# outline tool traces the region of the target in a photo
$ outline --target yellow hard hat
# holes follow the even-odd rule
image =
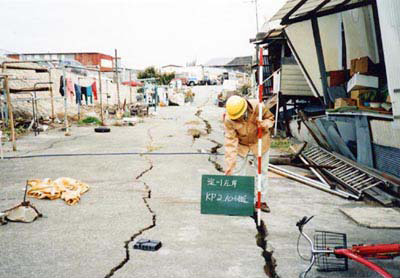
[[[247,102],[244,98],[235,95],[230,97],[227,101],[226,106],[227,116],[228,114],[229,119],[234,120],[238,119],[239,118],[244,114],[247,109]]]

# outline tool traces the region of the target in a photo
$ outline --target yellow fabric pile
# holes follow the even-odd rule
[[[42,180],[36,179],[32,180],[28,180],[28,186],[30,187],[27,192],[28,196],[30,196],[39,199],[43,199],[47,198],[51,200],[60,198],[64,200],[68,205],[74,205],[78,203],[80,199],[80,196],[89,190],[89,186],[85,183],[74,179],[65,177],[62,177],[55,180],[47,179]]]

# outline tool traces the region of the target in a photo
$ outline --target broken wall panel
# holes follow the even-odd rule
[[[281,82],[280,86],[281,86],[280,90],[283,95],[289,95],[314,96],[314,95],[303,74],[298,64],[294,60],[293,63],[283,63],[281,70]]]
[[[311,22],[309,21],[305,21],[289,25],[285,30],[288,37],[290,41],[298,56],[298,58],[302,63],[316,89],[318,91],[319,95],[323,95],[322,85],[321,82],[319,68],[313,36]]]
[[[341,32],[340,26],[341,18],[340,14],[334,14],[332,15],[326,16],[318,18],[318,21],[323,52],[326,71],[333,71],[340,70],[341,62],[340,64],[341,57],[339,56],[341,53]]]
[[[289,25],[285,28],[286,33],[298,56],[297,58],[301,61],[311,80],[319,94],[319,95],[323,95],[323,91],[317,55],[312,28],[311,21],[307,20]],[[339,70],[341,66],[340,59],[341,48],[340,27],[341,18],[336,14],[318,18],[318,23],[320,31],[321,41],[323,51],[325,66],[327,71]]]
[[[346,44],[347,61],[348,69],[352,59],[354,59],[366,56],[370,57],[374,63],[380,63],[379,58],[376,34],[375,31],[375,26],[373,21],[373,17],[372,8],[369,6],[346,11],[342,13]]]

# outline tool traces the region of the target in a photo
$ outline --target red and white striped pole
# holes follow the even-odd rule
[[[257,225],[260,226],[261,222],[261,191],[262,173],[261,168],[262,170],[262,128],[258,126],[258,155],[257,159],[258,161],[257,190]],[[259,86],[259,104],[258,121],[261,122],[262,120],[263,108],[262,110],[263,96],[264,87],[263,82],[263,49],[264,48],[260,47],[259,52],[259,76],[258,80]]]

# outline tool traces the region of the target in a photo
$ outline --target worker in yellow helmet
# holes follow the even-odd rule
[[[267,175],[266,162],[271,141],[269,129],[273,127],[274,123],[274,116],[264,104],[262,108],[263,113],[261,123],[258,119],[259,109],[259,104],[258,100],[248,100],[239,96],[232,96],[227,100],[226,107],[226,116],[224,120],[225,132],[225,140],[224,144],[225,150],[225,160],[226,166],[225,175],[246,175],[246,167],[248,163],[248,159],[251,151],[257,159],[258,152],[258,134],[257,130],[260,126],[263,132],[262,141],[262,165],[262,175],[263,179],[261,183],[262,187],[261,192],[261,210],[265,212],[271,211],[265,201],[266,193]]]

